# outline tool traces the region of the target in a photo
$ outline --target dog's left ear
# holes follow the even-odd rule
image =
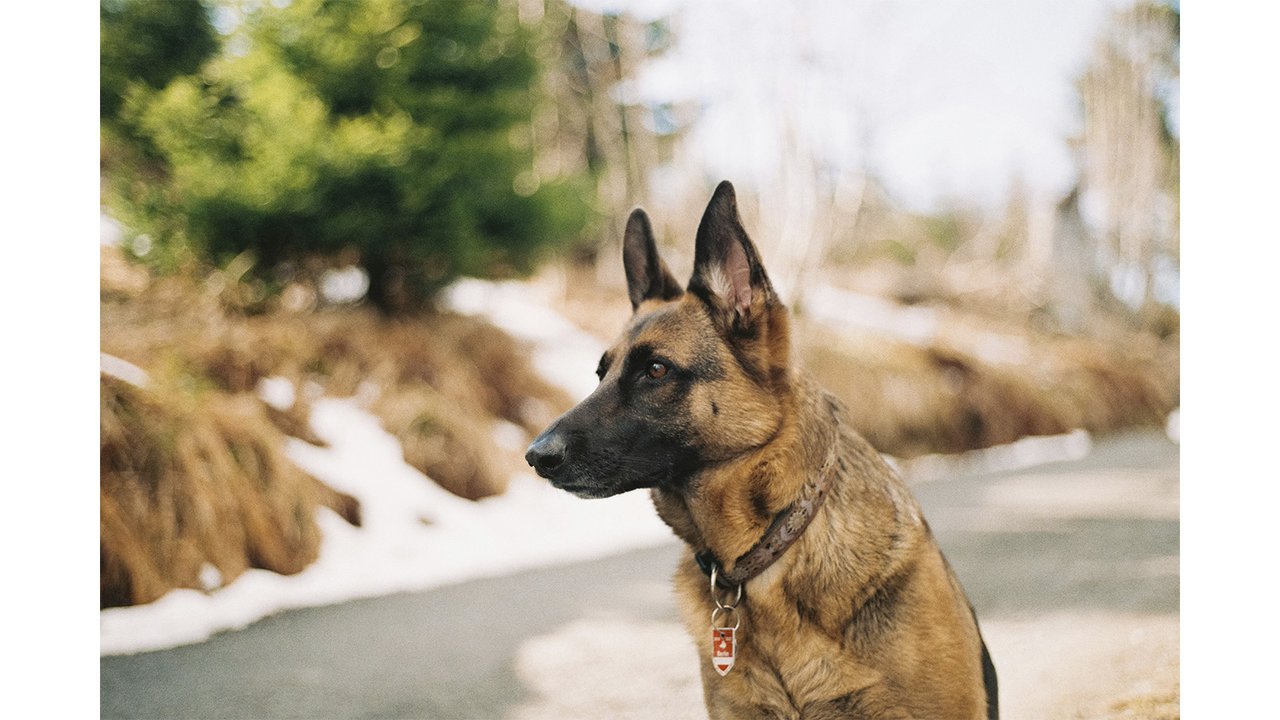
[[[694,272],[689,282],[688,291],[702,298],[709,306],[722,312],[732,328],[744,329],[755,323],[777,300],[756,248],[743,227],[736,203],[736,195],[731,182],[722,181],[717,187],[705,211],[697,231]]]
[[[642,209],[637,208],[629,216],[624,235],[623,258],[629,296],[634,310],[645,300],[655,298],[671,300],[683,295],[683,291],[659,255],[648,216]]]

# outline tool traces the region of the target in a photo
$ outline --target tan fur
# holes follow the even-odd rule
[[[694,275],[682,291],[659,256],[646,214],[633,211],[624,236],[624,267],[634,314],[618,341],[601,357],[601,386],[577,407],[557,420],[532,443],[525,457],[544,478],[584,497],[600,497],[648,486],[659,515],[689,547],[675,574],[678,604],[700,655],[705,699],[711,719],[790,718],[917,718],[921,720],[983,720],[995,688],[985,686],[985,651],[973,612],[905,484],[849,425],[844,408],[791,364],[788,313],[776,296],[738,214],[732,184],[719,184],[697,230]],[[711,551],[729,573],[834,457],[824,499],[804,533],[763,572],[745,583],[745,596],[728,625],[740,620],[735,666],[723,678],[711,666],[711,622],[715,601],[694,552]]]
[[[706,578],[688,551],[675,574],[679,605],[702,661],[704,691],[710,718],[986,718],[978,632],[962,591],[942,557],[914,499],[901,480],[861,437],[841,422],[844,409],[800,372],[789,371],[785,310],[778,307],[757,353],[784,381],[767,393],[744,377],[714,333],[699,300],[688,295],[671,302],[646,302],[638,308],[630,327],[612,353],[643,341],[684,362],[710,340],[727,370],[723,379],[699,385],[692,403],[707,452],[726,459],[693,480],[687,493],[655,488],[651,493],[660,516],[692,547],[710,549],[728,564],[745,553],[765,532],[773,516],[791,503],[825,458],[834,439],[840,463],[828,499],[802,537],[767,572],[747,583],[736,666],[723,678],[713,671],[710,660],[710,618],[714,605]],[[712,417],[708,398],[714,398],[721,413]],[[766,513],[757,510],[762,497]]]

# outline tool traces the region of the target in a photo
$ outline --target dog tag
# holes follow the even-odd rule
[[[736,646],[735,635],[736,629],[731,627],[712,627],[712,663],[714,668],[721,676],[725,676],[734,666]]]

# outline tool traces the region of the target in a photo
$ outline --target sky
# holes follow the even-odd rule
[[[686,150],[712,175],[756,178],[775,174],[786,153],[807,152],[833,168],[868,168],[878,175],[895,198],[912,209],[928,210],[958,199],[981,205],[999,205],[1015,180],[1048,198],[1065,193],[1075,179],[1066,139],[1078,129],[1079,118],[1072,82],[1085,66],[1094,38],[1119,0],[988,0],[961,2],[801,0],[785,3],[720,0],[574,0],[577,5],[598,10],[625,10],[645,19],[668,17],[676,38],[674,47],[649,65],[625,92],[649,102],[692,101],[701,108]]]

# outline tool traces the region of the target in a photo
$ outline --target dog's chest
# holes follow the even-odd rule
[[[779,599],[762,597],[762,593],[743,602],[741,623],[736,635],[735,665],[724,676],[714,673],[704,674],[711,706],[724,711],[711,717],[756,717],[803,718],[802,709],[822,704],[878,682],[880,675],[850,655],[839,640],[821,627],[809,613]],[[715,648],[713,639],[702,652],[706,663],[715,664]]]
[[[843,653],[838,644],[804,631],[793,633],[773,633],[757,628],[747,635],[745,621],[737,664],[726,676],[704,675],[712,718],[806,718],[815,708],[827,706],[878,683],[881,679],[878,673]]]

